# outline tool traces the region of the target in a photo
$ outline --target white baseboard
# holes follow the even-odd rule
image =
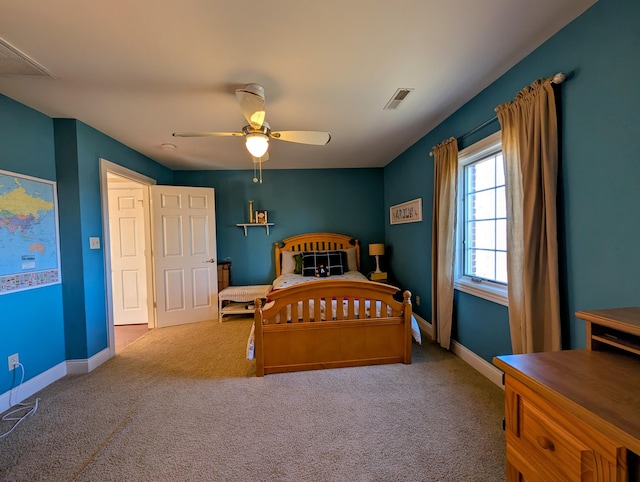
[[[80,360],[68,360],[59,364],[16,387],[0,395],[0,413],[4,412],[17,403],[19,403],[61,378],[67,375],[78,375],[88,373],[102,364],[112,357],[110,350],[107,348],[88,359]]]
[[[33,395],[47,386],[63,377],[67,374],[67,369],[66,362],[62,362],[48,370],[28,380],[19,386],[1,395],[0,396],[0,413],[4,412],[17,403],[19,403]],[[18,371],[20,368],[16,368]]]
[[[433,339],[433,329],[432,324],[423,318],[416,314],[414,312],[413,315],[416,319],[420,328],[421,332],[422,332],[428,335],[429,337]]]
[[[451,340],[451,351],[460,358],[499,387],[504,389],[502,378],[503,372],[496,367],[492,365],[484,359],[454,340]]]
[[[504,389],[502,381],[502,371],[485,360],[470,350],[454,340],[451,340],[451,351],[460,358],[480,373],[498,386]],[[433,339],[433,325],[429,322],[418,315],[414,313],[414,316],[418,322],[421,331]]]
[[[105,348],[105,349],[88,359],[66,360],[67,373],[71,375],[79,375],[88,373],[108,360],[112,357],[109,348]]]

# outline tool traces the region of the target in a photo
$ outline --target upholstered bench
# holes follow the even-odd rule
[[[256,298],[265,298],[271,290],[272,285],[250,285],[248,286],[230,286],[222,290],[218,293],[219,303],[219,321],[221,322],[224,315],[239,314],[245,314],[252,313],[254,309],[253,303]],[[223,302],[228,302],[224,307]]]

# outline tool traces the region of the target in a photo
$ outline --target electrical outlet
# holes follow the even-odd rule
[[[419,306],[420,306],[421,302],[420,296],[416,296],[416,305]]]
[[[9,356],[8,359],[8,364],[9,372],[13,370],[18,366],[19,362],[19,355],[20,354],[16,353],[14,354]]]

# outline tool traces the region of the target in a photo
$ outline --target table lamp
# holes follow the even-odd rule
[[[382,273],[379,266],[379,257],[385,253],[385,245],[382,243],[378,243],[374,244],[369,244],[369,256],[375,256],[376,260],[376,268],[375,273]]]

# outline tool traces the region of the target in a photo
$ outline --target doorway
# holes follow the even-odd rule
[[[103,210],[104,247],[107,296],[108,336],[110,356],[114,355],[155,327],[153,304],[153,287],[151,245],[151,228],[149,196],[149,186],[155,184],[154,180],[101,158],[101,175]]]

